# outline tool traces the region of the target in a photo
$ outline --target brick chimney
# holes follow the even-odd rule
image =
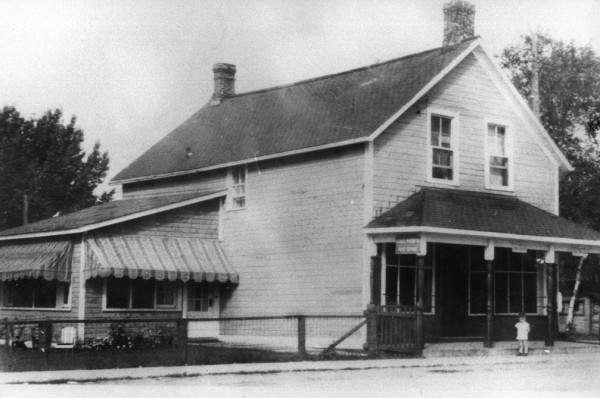
[[[236,66],[232,64],[222,63],[213,64],[214,80],[214,92],[210,101],[210,105],[218,105],[226,98],[235,94],[235,80]]]
[[[443,47],[451,47],[456,45],[462,41],[475,35],[474,30],[474,23],[475,5],[463,0],[454,0],[444,4],[443,10],[444,14],[444,28]]]

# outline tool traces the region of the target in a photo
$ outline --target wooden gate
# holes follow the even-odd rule
[[[422,356],[422,345],[419,338],[419,332],[417,322],[417,313],[414,307],[410,306],[390,305],[380,307],[373,313],[371,320],[374,324],[369,331],[375,335],[373,339],[369,339],[375,344],[375,349],[378,353],[385,352],[395,354],[405,354],[413,356]]]

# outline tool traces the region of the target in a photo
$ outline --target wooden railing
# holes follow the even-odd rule
[[[365,312],[369,320],[368,339],[369,351],[377,355],[382,353],[403,354],[414,356],[422,356],[422,345],[419,338],[419,331],[417,325],[417,313],[414,307],[410,306],[390,305],[388,306],[372,307]]]

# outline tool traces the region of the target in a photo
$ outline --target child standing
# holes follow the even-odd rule
[[[528,335],[530,331],[530,324],[526,321],[526,317],[525,313],[519,313],[519,322],[515,324],[517,331],[517,339],[519,343],[519,351],[518,356],[524,356],[528,355]]]

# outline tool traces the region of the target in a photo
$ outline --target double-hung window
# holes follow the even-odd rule
[[[454,117],[438,114],[430,114],[430,118],[429,122],[430,128],[430,152],[431,166],[429,178],[432,181],[451,183],[457,182],[457,137],[456,121]]]
[[[508,147],[508,139],[506,126],[489,123],[487,128],[488,170],[488,188],[506,188],[510,187],[510,161]]]
[[[246,208],[246,185],[247,167],[244,165],[240,166],[231,168],[231,184],[230,188],[231,204],[231,209],[241,209]]]

